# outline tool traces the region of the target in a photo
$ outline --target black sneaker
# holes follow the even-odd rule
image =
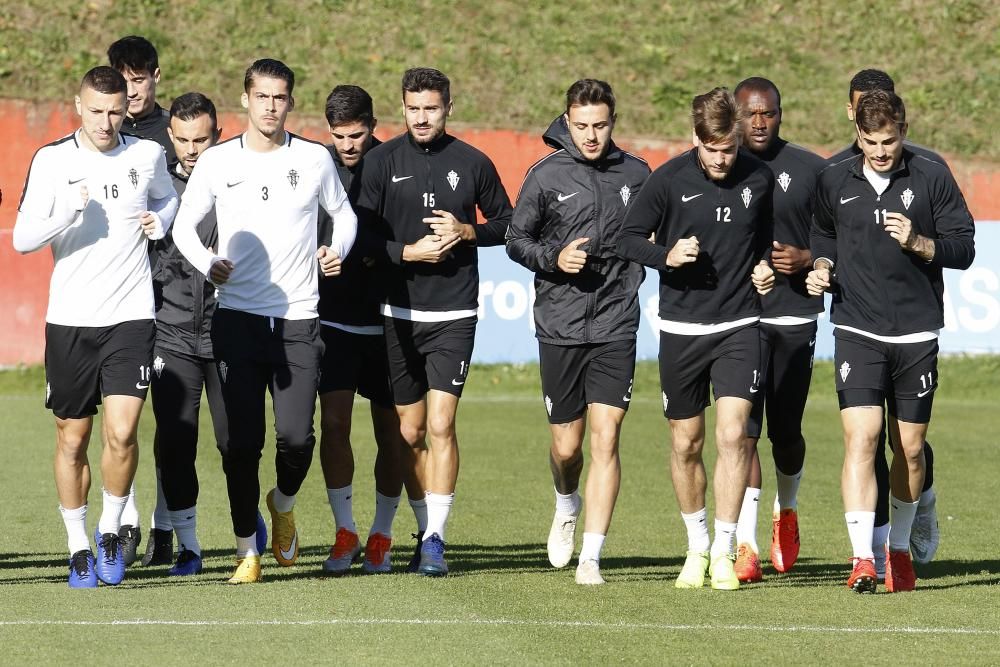
[[[418,573],[421,559],[421,549],[424,532],[422,531],[411,535],[416,541],[416,545],[414,553],[409,562],[406,569],[406,572],[411,573]]]
[[[119,537],[121,541],[124,561],[126,566],[129,566],[136,561],[138,548],[141,542],[141,531],[139,526],[126,525],[122,525],[118,532]]]
[[[159,565],[173,565],[173,531],[152,528],[148,537],[146,550],[141,562],[142,566]]]

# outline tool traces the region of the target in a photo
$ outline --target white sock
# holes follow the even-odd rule
[[[577,489],[568,495],[560,494],[556,489],[555,494],[556,498],[555,505],[555,509],[556,513],[566,516],[579,516],[582,503]]]
[[[156,470],[156,494],[157,496],[151,521],[151,528],[168,531],[172,530],[171,514],[168,508],[162,485],[161,476],[161,471],[158,467]]]
[[[178,552],[184,549],[189,550],[201,556],[201,551],[200,544],[197,538],[196,531],[197,516],[196,511],[196,505],[186,509],[177,511],[171,511],[171,523],[176,534],[178,545]]]
[[[872,548],[875,512],[857,511],[844,512],[854,557],[864,559],[874,559],[874,553]]]
[[[919,507],[925,507],[934,503],[936,499],[936,494],[934,489],[932,485],[932,487],[922,492],[919,499]]]
[[[122,525],[139,526],[140,520],[139,509],[138,511],[134,481],[130,488],[127,502],[125,508],[122,513],[121,520]]]
[[[696,512],[688,514],[682,512],[681,515],[686,527],[688,538],[688,550],[701,553],[709,551],[710,539],[707,524],[707,511],[705,507]]]
[[[884,555],[885,550],[888,542],[888,538],[890,529],[890,525],[887,523],[881,526],[875,526],[873,529],[872,545],[873,553],[880,553]]]
[[[117,497],[111,494],[106,490],[102,488],[103,500],[103,506],[98,528],[100,534],[113,533],[117,535],[121,525],[120,519],[126,503],[128,496]]]
[[[442,541],[446,541],[445,536],[445,527],[452,506],[454,501],[454,493],[450,494],[437,494],[428,492],[426,495],[427,519],[427,526],[425,530],[425,539],[436,532]]]
[[[353,488],[350,483],[348,486],[332,489],[327,487],[327,494],[329,503],[333,512],[337,531],[343,528],[345,528],[356,535],[357,531],[353,515],[353,505],[352,500],[353,492]]]
[[[294,508],[296,496],[294,495],[288,496],[284,494],[276,487],[273,490],[272,503],[276,511],[280,513],[285,513],[290,511]]]
[[[60,505],[59,508],[67,533],[68,545],[70,556],[81,550],[90,550],[91,547],[89,537],[87,533],[86,526],[87,504],[85,504],[80,507],[73,509],[66,509]]]
[[[776,469],[776,481],[777,493],[775,498],[774,513],[778,513],[784,509],[797,509],[797,494],[803,473],[803,469],[793,475],[787,475]]]
[[[890,527],[888,539],[890,551],[904,551],[909,552],[909,546],[911,530],[919,501],[911,502],[902,501],[890,494],[890,504],[891,508]]]
[[[606,536],[601,534],[585,532],[583,536],[583,544],[577,561],[581,563],[588,560],[600,561],[600,556]]]
[[[375,508],[375,516],[368,536],[379,533],[391,539],[392,535],[392,526],[397,509],[402,496],[388,497],[376,491]]]
[[[716,519],[714,523],[715,531],[715,537],[711,546],[711,558],[714,559],[719,556],[733,554],[736,550],[736,536],[737,524],[723,521]]]
[[[417,533],[426,533],[426,530],[428,522],[428,515],[426,499],[419,499],[421,500],[408,499],[408,501],[414,514],[417,525]]]
[[[756,488],[747,487],[744,497],[736,529],[736,540],[737,544],[741,544],[745,543],[749,544],[756,554],[760,552],[756,541],[756,533],[759,499],[761,494],[761,490]]]
[[[260,555],[256,547],[256,531],[248,537],[236,537],[237,547],[237,558],[240,559],[249,556],[260,556]]]

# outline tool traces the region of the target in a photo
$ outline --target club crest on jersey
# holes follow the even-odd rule
[[[457,173],[452,169],[447,175],[447,181],[451,187],[453,191],[455,191],[460,180],[460,178]]]
[[[901,199],[906,210],[908,210],[910,205],[914,199],[914,195],[911,189],[907,188],[901,195]]]
[[[293,189],[296,188],[299,181],[299,176],[297,171],[293,169],[290,169],[287,176],[289,182]]]
[[[851,370],[851,367],[848,362],[845,361],[840,367],[839,372],[843,382],[845,382]]]
[[[546,407],[547,414],[551,417],[553,403],[550,396],[546,395],[544,398],[545,407]]]
[[[661,392],[663,408],[663,412],[667,412],[669,400],[665,392]]]
[[[752,192],[749,187],[745,187],[741,193],[741,197],[744,204],[748,210],[752,197]]]
[[[628,185],[624,185],[619,192],[623,202],[623,204],[627,206],[631,193],[630,189]]]
[[[138,184],[138,173],[135,168],[131,168],[128,173],[129,180],[133,186],[133,188],[137,188]]]
[[[782,189],[786,193],[791,181],[791,177],[784,171],[778,176],[777,181]]]
[[[218,368],[221,378],[224,383],[227,381],[228,367],[225,361],[219,361]]]
[[[165,367],[165,362],[159,355],[154,359],[152,367],[158,378],[161,378],[162,371]]]

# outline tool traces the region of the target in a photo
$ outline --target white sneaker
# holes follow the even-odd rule
[[[606,583],[601,575],[598,561],[589,559],[579,563],[575,575],[575,580],[578,585],[601,585]]]
[[[555,513],[547,542],[547,550],[549,561],[554,568],[564,568],[570,561],[573,556],[575,532],[578,516]]]
[[[921,495],[921,501],[918,506],[911,530],[910,543],[910,549],[913,561],[922,564],[930,562],[933,558],[939,546],[940,536],[936,512],[936,495],[933,488]]]

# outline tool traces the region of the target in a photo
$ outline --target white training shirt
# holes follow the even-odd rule
[[[46,322],[58,325],[85,327],[106,327],[123,322],[154,318],[154,301],[146,241],[162,239],[177,211],[178,199],[169,176],[162,147],[155,142],[120,134],[118,146],[104,153],[81,146],[78,131],[38,150],[32,161],[13,233],[14,248],[25,254],[50,244],[55,262],[51,280]],[[156,232],[150,238],[144,234],[139,221],[140,214],[148,210],[159,220]],[[81,211],[80,187],[86,185],[89,201]]]
[[[353,245],[358,221],[349,203],[329,151],[322,145],[288,133],[284,145],[270,152],[258,152],[247,148],[243,134],[210,148],[200,158],[188,182],[172,233],[176,246],[197,270],[208,276],[215,261],[228,258],[235,266],[227,282],[218,288],[219,307],[265,316],[294,320],[317,318],[318,288],[317,233],[318,203],[333,219],[333,236],[330,248],[345,258]],[[196,226],[215,205],[219,240],[215,252],[204,247],[197,236]]]

